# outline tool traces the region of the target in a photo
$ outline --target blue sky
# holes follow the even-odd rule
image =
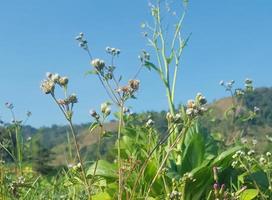
[[[0,85],[0,115],[3,120],[9,121],[11,117],[5,108],[4,103],[11,100],[15,105],[15,111],[19,118],[23,118],[27,110],[32,111],[33,115],[29,121],[31,125],[37,126],[65,123],[59,111],[50,98],[42,94],[39,87],[42,79],[48,71],[66,75],[70,78],[70,91],[77,94],[79,98],[79,103],[76,107],[75,116],[75,123],[87,122],[90,120],[88,112],[92,108],[99,108],[100,103],[108,99],[95,76],[83,76],[90,67],[88,58],[84,51],[80,49],[73,38],[80,32],[84,32],[88,40],[93,56],[108,60],[104,50],[106,46],[110,46],[120,48],[122,52],[117,62],[118,66],[118,73],[124,74],[124,78],[129,79],[137,69],[139,65],[137,57],[141,50],[146,48],[146,42],[141,33],[140,23],[150,19],[147,0],[132,1],[124,0],[83,0],[79,1],[65,0],[50,1],[46,0],[29,0],[25,1],[15,0],[0,2]],[[236,80],[237,87],[242,87],[244,79],[248,77],[254,79],[256,86],[271,86],[272,62],[271,58],[272,46],[272,0],[227,0],[210,0],[208,1],[191,1],[184,25],[184,37],[192,32],[192,36],[184,53],[177,88],[177,103],[184,102],[188,99],[193,98],[197,92],[201,92],[211,101],[222,97],[226,95],[223,89],[218,84],[220,80]],[[167,109],[166,99],[162,85],[155,74],[145,70],[140,74],[141,86],[137,100],[129,102],[134,111],[158,110]]]

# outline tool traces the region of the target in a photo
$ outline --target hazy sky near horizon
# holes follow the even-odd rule
[[[84,73],[91,68],[87,55],[83,50],[79,48],[74,38],[80,32],[84,32],[87,38],[93,55],[107,61],[109,59],[104,50],[106,46],[118,47],[122,51],[117,63],[119,74],[124,74],[124,80],[129,79],[135,72],[139,65],[138,56],[142,49],[147,48],[140,26],[142,22],[150,20],[148,4],[146,0],[129,1],[125,0],[82,0],[78,1],[66,0],[51,1],[47,0],[26,0],[0,1],[0,4],[0,114],[2,120],[9,121],[11,117],[3,103],[10,101],[14,103],[17,116],[23,119],[27,110],[32,111],[33,115],[27,123],[37,127],[44,125],[48,126],[52,124],[64,124],[65,120],[52,100],[40,92],[40,83],[46,72],[55,72],[70,77],[69,90],[76,93],[80,101],[75,107],[75,123],[89,122],[89,109],[93,108],[98,109],[101,102],[106,101],[107,97],[95,76],[85,76]],[[191,0],[184,24],[184,36],[193,33],[182,58],[182,63],[177,84],[176,102],[181,103],[193,98],[197,92],[202,92],[210,101],[226,96],[225,91],[218,84],[220,80],[236,80],[237,87],[242,87],[244,79],[248,77],[254,80],[256,87],[266,86],[270,87],[272,83],[271,77],[272,73],[272,0],[230,0],[226,1],[220,0],[197,1]],[[139,77],[141,81],[141,88],[138,94],[138,100],[129,102],[135,112],[167,109],[167,102],[162,85],[155,73],[143,70]],[[176,2],[171,9],[176,10]],[[173,0],[169,3],[179,1]]]

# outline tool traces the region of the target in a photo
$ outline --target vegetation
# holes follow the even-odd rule
[[[78,102],[77,95],[68,92],[70,81],[67,77],[48,72],[41,84],[42,92],[51,98],[67,122],[67,126],[35,129],[24,125],[25,121],[17,120],[12,103],[6,103],[6,107],[10,110],[13,119],[11,123],[2,123],[0,131],[1,136],[0,141],[0,199],[88,199],[97,200],[126,199],[130,200],[137,199],[201,200],[268,199],[272,199],[272,169],[271,150],[268,145],[272,140],[270,135],[271,125],[271,89],[262,88],[254,90],[252,80],[246,79],[244,89],[234,89],[234,81],[221,81],[220,85],[230,94],[228,98],[209,104],[201,93],[196,94],[195,98],[188,101],[186,105],[177,106],[175,99],[176,82],[180,65],[181,56],[190,36],[183,38],[181,31],[187,8],[187,1],[183,2],[182,16],[175,16],[176,22],[173,30],[168,29],[167,18],[172,15],[158,0],[155,5],[149,4],[154,22],[141,24],[152,53],[143,51],[139,57],[140,67],[133,77],[127,81],[117,75],[115,61],[122,52],[117,48],[105,47],[110,61],[108,65],[104,60],[93,57],[85,35],[81,32],[76,38],[80,47],[88,54],[92,69],[86,73],[98,78],[109,100],[101,104],[101,111],[91,110],[90,115],[93,119],[91,124],[73,125],[74,111]],[[157,74],[165,89],[168,105],[167,111],[159,113],[153,112],[138,114],[131,114],[128,108],[128,100],[136,98],[140,83],[137,76],[144,68]],[[115,116],[115,120],[109,123],[109,116]],[[112,114],[112,107],[117,108],[117,112]],[[62,96],[57,95],[57,90],[62,91]],[[259,141],[263,145],[256,145]],[[266,134],[255,134],[261,132]]]

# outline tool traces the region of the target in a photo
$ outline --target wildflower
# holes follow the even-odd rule
[[[198,93],[196,97],[197,101],[200,105],[203,105],[207,103],[207,101],[205,97],[200,93]]]
[[[231,165],[234,169],[238,164],[238,161],[233,161]]]
[[[241,138],[241,143],[243,144],[247,144],[248,142],[247,138]]]
[[[32,115],[32,112],[29,111],[28,110],[26,114],[28,118],[29,117]]]
[[[254,146],[259,142],[255,139],[253,139],[252,142],[252,143]]]
[[[260,108],[256,106],[254,106],[254,113],[258,113],[260,110]]]
[[[259,159],[259,162],[263,165],[264,165],[268,162],[267,161],[263,156]]]
[[[137,91],[139,88],[140,81],[138,80],[129,80],[128,84],[133,91]]]
[[[14,105],[12,103],[8,102],[5,103],[6,108],[10,109],[11,111],[14,107]]]
[[[18,179],[17,183],[22,185],[23,184],[25,183],[25,178],[23,176],[19,176],[21,177],[18,177]]]
[[[271,155],[271,152],[267,152],[266,155],[267,157],[271,157],[272,153]]]
[[[249,84],[247,85],[252,84],[253,81],[251,79],[247,78],[245,80],[245,84]]]
[[[236,89],[235,91],[235,95],[239,97],[243,96],[245,94],[243,90],[241,89]]]
[[[53,74],[51,72],[47,72],[46,75],[47,78],[50,79],[51,79],[51,78]]]
[[[111,111],[111,108],[109,107],[110,103],[106,102],[104,103],[102,103],[101,106],[101,112],[106,116],[110,115]]]
[[[248,156],[251,156],[256,153],[255,152],[254,150],[250,150],[249,152],[248,150],[248,154],[247,152]]]
[[[52,74],[51,78],[50,78],[54,83],[58,83],[60,78],[59,74]]]
[[[172,122],[174,120],[174,116],[169,112],[167,112],[166,117],[166,119],[170,122]]]
[[[92,59],[91,63],[97,71],[99,71],[103,70],[103,69],[105,66],[105,62],[104,61],[97,58],[93,60]]]
[[[152,127],[154,125],[154,121],[151,119],[149,119],[146,123],[146,127]]]
[[[194,109],[192,108],[187,108],[186,111],[187,116],[188,115],[192,115],[194,113]]]
[[[84,50],[88,50],[88,42],[85,38],[84,40],[84,35],[81,31],[81,33],[79,33],[79,35],[74,38],[79,42],[79,47],[83,48]]]
[[[119,55],[121,52],[121,50],[116,48],[106,47],[106,52],[113,56]]]
[[[109,107],[107,107],[104,114],[106,115],[104,116],[106,116],[110,115],[111,111],[111,108]]]
[[[194,100],[188,100],[187,104],[187,108],[193,108],[191,109],[196,108],[196,105]]]
[[[98,120],[100,117],[95,110],[90,110],[90,112],[89,112],[91,116]]]
[[[144,50],[143,49],[141,53],[138,57],[142,63],[146,63],[145,62],[150,60],[150,54],[148,53]]]
[[[43,80],[41,84],[41,88],[44,93],[47,94],[51,94],[49,93],[53,94],[54,92],[55,87],[55,83],[53,81],[49,80]]]
[[[59,82],[58,82],[60,86],[61,86],[65,87],[68,83],[69,80],[68,77],[60,77],[59,80]]]
[[[73,104],[78,102],[78,100],[76,94],[71,94],[68,98],[68,102]]]
[[[225,84],[223,80],[222,80],[218,83],[222,86],[224,86],[224,84]]]

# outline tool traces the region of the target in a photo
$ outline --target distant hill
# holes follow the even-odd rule
[[[41,152],[48,151],[49,153],[48,161],[51,166],[57,166],[66,165],[73,161],[74,155],[68,152],[73,152],[73,141],[70,134],[70,147],[68,144],[69,127],[54,125],[50,127],[43,127],[36,129],[29,126],[23,128],[25,137],[32,137],[31,142],[32,145],[33,159],[37,158]],[[257,139],[263,143],[267,136],[272,137],[272,88],[257,88],[252,94],[248,94],[245,98],[244,105],[245,108],[253,109],[255,105],[260,108],[260,112],[257,117],[257,118],[247,123],[244,134]],[[224,111],[230,107],[232,103],[231,97],[226,97],[213,102],[209,104],[212,114],[200,120],[204,129],[212,134],[221,133],[226,134],[230,134],[230,126],[224,118]],[[95,160],[95,150],[99,132],[97,129],[90,133],[89,128],[89,124],[76,125],[78,141],[79,139],[80,150],[84,156],[91,160]],[[165,118],[166,112],[162,111],[163,112],[148,112],[137,114],[139,120],[135,123],[141,123],[141,119],[146,119],[149,115],[155,122],[155,126],[162,132],[166,129],[167,125]],[[110,154],[105,154],[109,148],[114,150],[114,144],[116,137],[115,133],[112,136],[105,139],[101,149],[102,155],[106,157],[106,159],[113,159]],[[108,131],[115,132],[117,129],[117,122],[110,122],[104,125]],[[264,149],[270,144],[266,143]],[[242,124],[238,126],[243,126]]]

